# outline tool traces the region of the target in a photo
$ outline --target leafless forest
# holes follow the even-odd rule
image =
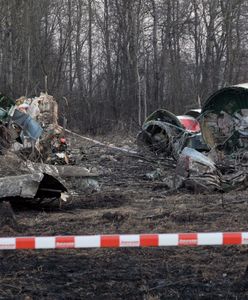
[[[165,300],[218,299],[239,300],[248,299],[248,91],[248,0],[0,0],[0,260],[0,300],[11,299],[33,300],[38,299],[98,299]],[[196,109],[183,116],[190,109]]]
[[[56,97],[61,109],[61,114],[68,118],[70,128],[92,133],[103,133],[113,128],[130,128],[141,124],[147,114],[160,106],[179,114],[191,106],[197,107],[200,101],[204,101],[209,94],[223,86],[247,81],[248,31],[247,17],[248,11],[248,3],[244,0],[66,0],[0,0],[0,21],[0,80],[1,92],[13,97],[33,96],[46,89],[46,76],[48,92]]]

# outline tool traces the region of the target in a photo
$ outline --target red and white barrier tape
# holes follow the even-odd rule
[[[214,233],[183,233],[161,234],[151,234],[119,235],[100,235],[78,236],[66,236],[44,237],[8,237],[0,238],[0,250],[23,249],[58,249],[81,248],[108,248],[131,247],[153,247],[176,246],[203,246],[226,245],[248,245],[248,232],[228,232],[224,233],[220,232]]]

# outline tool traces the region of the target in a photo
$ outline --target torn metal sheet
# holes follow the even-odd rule
[[[171,156],[177,159],[179,155],[183,148],[187,146],[192,147],[200,151],[208,150],[207,145],[203,141],[200,131],[200,127],[198,121],[194,118],[190,116],[176,116],[172,113],[165,110],[157,110],[147,118],[143,125],[142,130],[139,134],[137,138],[138,145],[141,146],[148,145],[150,149],[154,150],[154,151],[159,153],[163,153],[167,156]]]
[[[58,114],[58,105],[56,101],[54,100],[53,96],[49,95],[46,93],[41,93],[39,97],[32,98],[28,98],[23,96],[16,100],[16,105],[19,109],[19,110],[23,111],[39,122],[45,128],[52,124],[52,125],[57,126]]]
[[[185,144],[187,147],[192,148],[198,151],[209,151],[209,147],[208,146],[204,141],[201,133],[197,133],[189,135],[188,134]]]
[[[65,164],[69,163],[66,146],[62,151],[60,145],[67,146],[63,131],[59,127],[57,122],[58,118],[58,107],[57,103],[52,96],[42,92],[39,97],[29,98],[23,96],[16,100],[15,110],[12,115],[12,121],[22,129],[20,136],[24,152],[29,160],[31,158],[36,161],[48,162],[52,164]],[[39,140],[35,147],[36,152],[34,156],[34,145],[33,140],[37,141],[39,137]],[[30,149],[33,155],[29,155],[26,149]],[[57,142],[63,140],[63,142]]]
[[[202,109],[202,112],[200,118],[200,124],[203,137],[205,141],[209,146],[211,148],[215,148],[222,151],[227,154],[233,153],[242,149],[247,151],[248,147],[248,84],[242,84],[233,86],[221,89],[208,98]]]
[[[231,174],[229,174],[223,175],[223,184],[222,182],[223,190],[226,192],[233,190],[243,190],[247,189],[248,185],[248,174],[247,170],[239,170],[241,171],[237,171]]]
[[[196,150],[191,148],[185,147],[179,157],[176,169],[176,176],[180,176],[184,177],[184,183],[186,187],[198,192],[212,190],[221,190],[221,179],[220,174],[212,160]]]
[[[159,121],[149,121],[143,126],[143,130],[145,131],[147,138],[146,137],[146,142],[151,145],[153,150],[157,152],[162,152],[166,154],[167,155],[177,155],[177,154],[183,146],[185,142],[185,139],[184,130],[173,125]]]
[[[139,145],[147,145],[154,151],[159,153],[163,153],[168,156],[173,155],[171,156],[177,157],[179,152],[183,147],[185,143],[186,139],[185,131],[182,125],[177,117],[173,114],[165,110],[157,110],[148,117],[144,123],[142,128],[142,132],[138,135],[137,140]]]
[[[23,140],[25,136],[26,137],[32,140],[37,140],[41,135],[43,131],[41,126],[27,114],[15,109],[14,113],[12,117],[12,121],[17,124],[21,129],[22,127],[22,131],[21,136]]]
[[[83,167],[77,166],[64,165],[60,166],[50,165],[46,164],[34,163],[30,161],[28,161],[24,163],[24,167],[26,167],[31,171],[35,171],[39,170],[40,172],[48,174],[53,176],[68,177],[95,177],[99,176],[99,174],[90,172],[88,169]]]
[[[39,188],[40,183],[42,180],[44,176],[42,173],[37,172],[37,173],[28,174],[16,176],[7,176],[3,178],[0,178],[0,198],[15,197],[20,196],[18,197],[27,198],[34,198]]]
[[[201,109],[200,108],[198,109],[191,109],[183,114],[189,116],[196,118],[194,119],[198,119],[198,117],[199,117],[201,113]]]
[[[100,191],[100,186],[97,180],[99,174],[91,172],[86,168],[78,166],[62,165],[55,166],[55,165],[42,164],[38,163],[34,163],[30,161],[28,161],[23,164],[23,168],[28,168],[31,172],[35,172],[35,170],[40,172],[51,176],[55,178],[62,184],[66,187],[68,191],[76,190],[82,192],[89,192]]]
[[[55,197],[59,198],[61,193],[68,191],[62,180],[60,182],[59,177],[48,174],[37,168],[32,169],[28,168],[27,164],[19,158],[13,153],[8,152],[4,155],[0,155],[0,198],[18,197],[25,198],[41,198],[45,197],[50,198]]]
[[[16,138],[9,137],[8,142],[8,149],[17,139],[19,143],[24,143],[24,139],[26,138],[29,140],[36,141],[41,135],[43,130],[39,124],[28,114],[26,110],[28,106],[27,102],[19,105],[15,105],[19,102],[16,103],[10,98],[4,95],[0,94],[0,116],[1,124],[2,128],[6,127],[5,131],[8,131],[8,134],[12,136],[15,131]],[[1,131],[0,136],[1,140],[5,141],[5,133]],[[1,147],[4,148],[4,144],[5,143],[1,142]]]
[[[145,124],[150,121],[159,121],[173,125],[180,128],[184,128],[183,127],[181,124],[181,123],[175,115],[169,111],[162,109],[158,109],[150,115],[148,116],[144,123]]]
[[[8,113],[12,106],[14,106],[14,100],[9,97],[3,94],[0,94],[0,119],[1,121],[5,120],[8,116]]]
[[[39,172],[35,172],[28,174],[8,176],[0,178],[0,198],[10,198],[14,197],[29,198],[52,197],[59,197],[61,193],[68,191],[64,186],[64,185],[55,178]]]

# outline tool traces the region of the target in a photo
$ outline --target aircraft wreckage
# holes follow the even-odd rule
[[[221,89],[208,98],[201,110],[193,109],[181,116],[177,116],[166,110],[160,109],[151,114],[145,121],[137,139],[139,146],[147,145],[152,151],[173,157],[177,163],[173,180],[175,189],[182,185],[186,187],[201,190],[227,190],[235,188],[246,187],[248,180],[247,164],[242,162],[247,161],[248,137],[248,84],[241,84]],[[86,182],[81,186],[97,188],[97,179],[98,174],[92,173],[87,169],[80,166],[75,166],[65,136],[66,129],[58,125],[58,106],[52,96],[43,93],[38,97],[30,99],[23,97],[15,101],[0,93],[0,199],[6,199],[19,197],[33,199],[51,198],[56,197],[65,200],[70,189],[69,183],[71,178]]]
[[[68,150],[68,144],[65,137],[65,130],[59,126],[57,122],[58,116],[58,107],[56,101],[49,95],[42,93],[40,96],[32,99],[22,97],[14,101],[10,98],[0,93],[0,162],[1,166],[0,173],[0,199],[7,199],[19,197],[27,199],[37,199],[54,198],[66,200],[71,187],[69,183],[72,178],[74,182],[80,180],[82,185],[85,189],[98,186],[96,178],[99,174],[93,173],[84,167],[72,165],[74,162]]]
[[[192,110],[183,116],[177,116],[165,110],[158,110],[153,113],[145,120],[142,130],[138,136],[138,145],[146,145],[151,150],[157,153],[163,153],[166,157],[170,156],[177,160],[175,187],[179,187],[183,182],[184,186],[199,190],[226,190],[238,188],[246,188],[248,176],[247,166],[248,134],[248,84],[245,83],[220,89],[208,98],[201,110],[198,109]]]
[[[202,136],[200,132],[200,125],[197,119],[189,115],[177,116],[172,113],[168,111],[163,109],[159,109],[150,115],[145,121],[143,125],[142,130],[139,134],[137,138],[138,145],[141,146],[147,145],[151,150],[157,153],[163,153],[167,156],[171,156],[177,159],[179,154],[186,146],[194,148],[200,151],[204,150],[208,150],[208,146],[203,142]]]

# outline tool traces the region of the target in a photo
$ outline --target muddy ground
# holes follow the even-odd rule
[[[227,246],[226,247],[168,248],[65,250],[37,250],[1,251],[0,268],[0,299],[248,299],[248,247]],[[173,173],[173,162],[157,160],[155,156],[132,156],[88,143],[82,141],[81,145],[84,151],[82,165],[99,170],[102,174],[99,179],[101,191],[86,195],[80,194],[67,204],[60,207],[54,204],[38,207],[26,202],[13,205],[17,225],[5,224],[0,231],[1,236],[47,235],[69,235],[124,233],[155,233],[227,231],[247,231],[248,223],[248,191],[231,192],[227,194],[215,193],[198,194],[184,190],[178,191],[171,191],[166,188],[162,180]],[[158,168],[162,169],[164,174],[161,178],[149,181],[145,174]],[[113,142],[118,146],[132,145],[133,138],[123,137],[119,141],[107,139],[107,142]]]

